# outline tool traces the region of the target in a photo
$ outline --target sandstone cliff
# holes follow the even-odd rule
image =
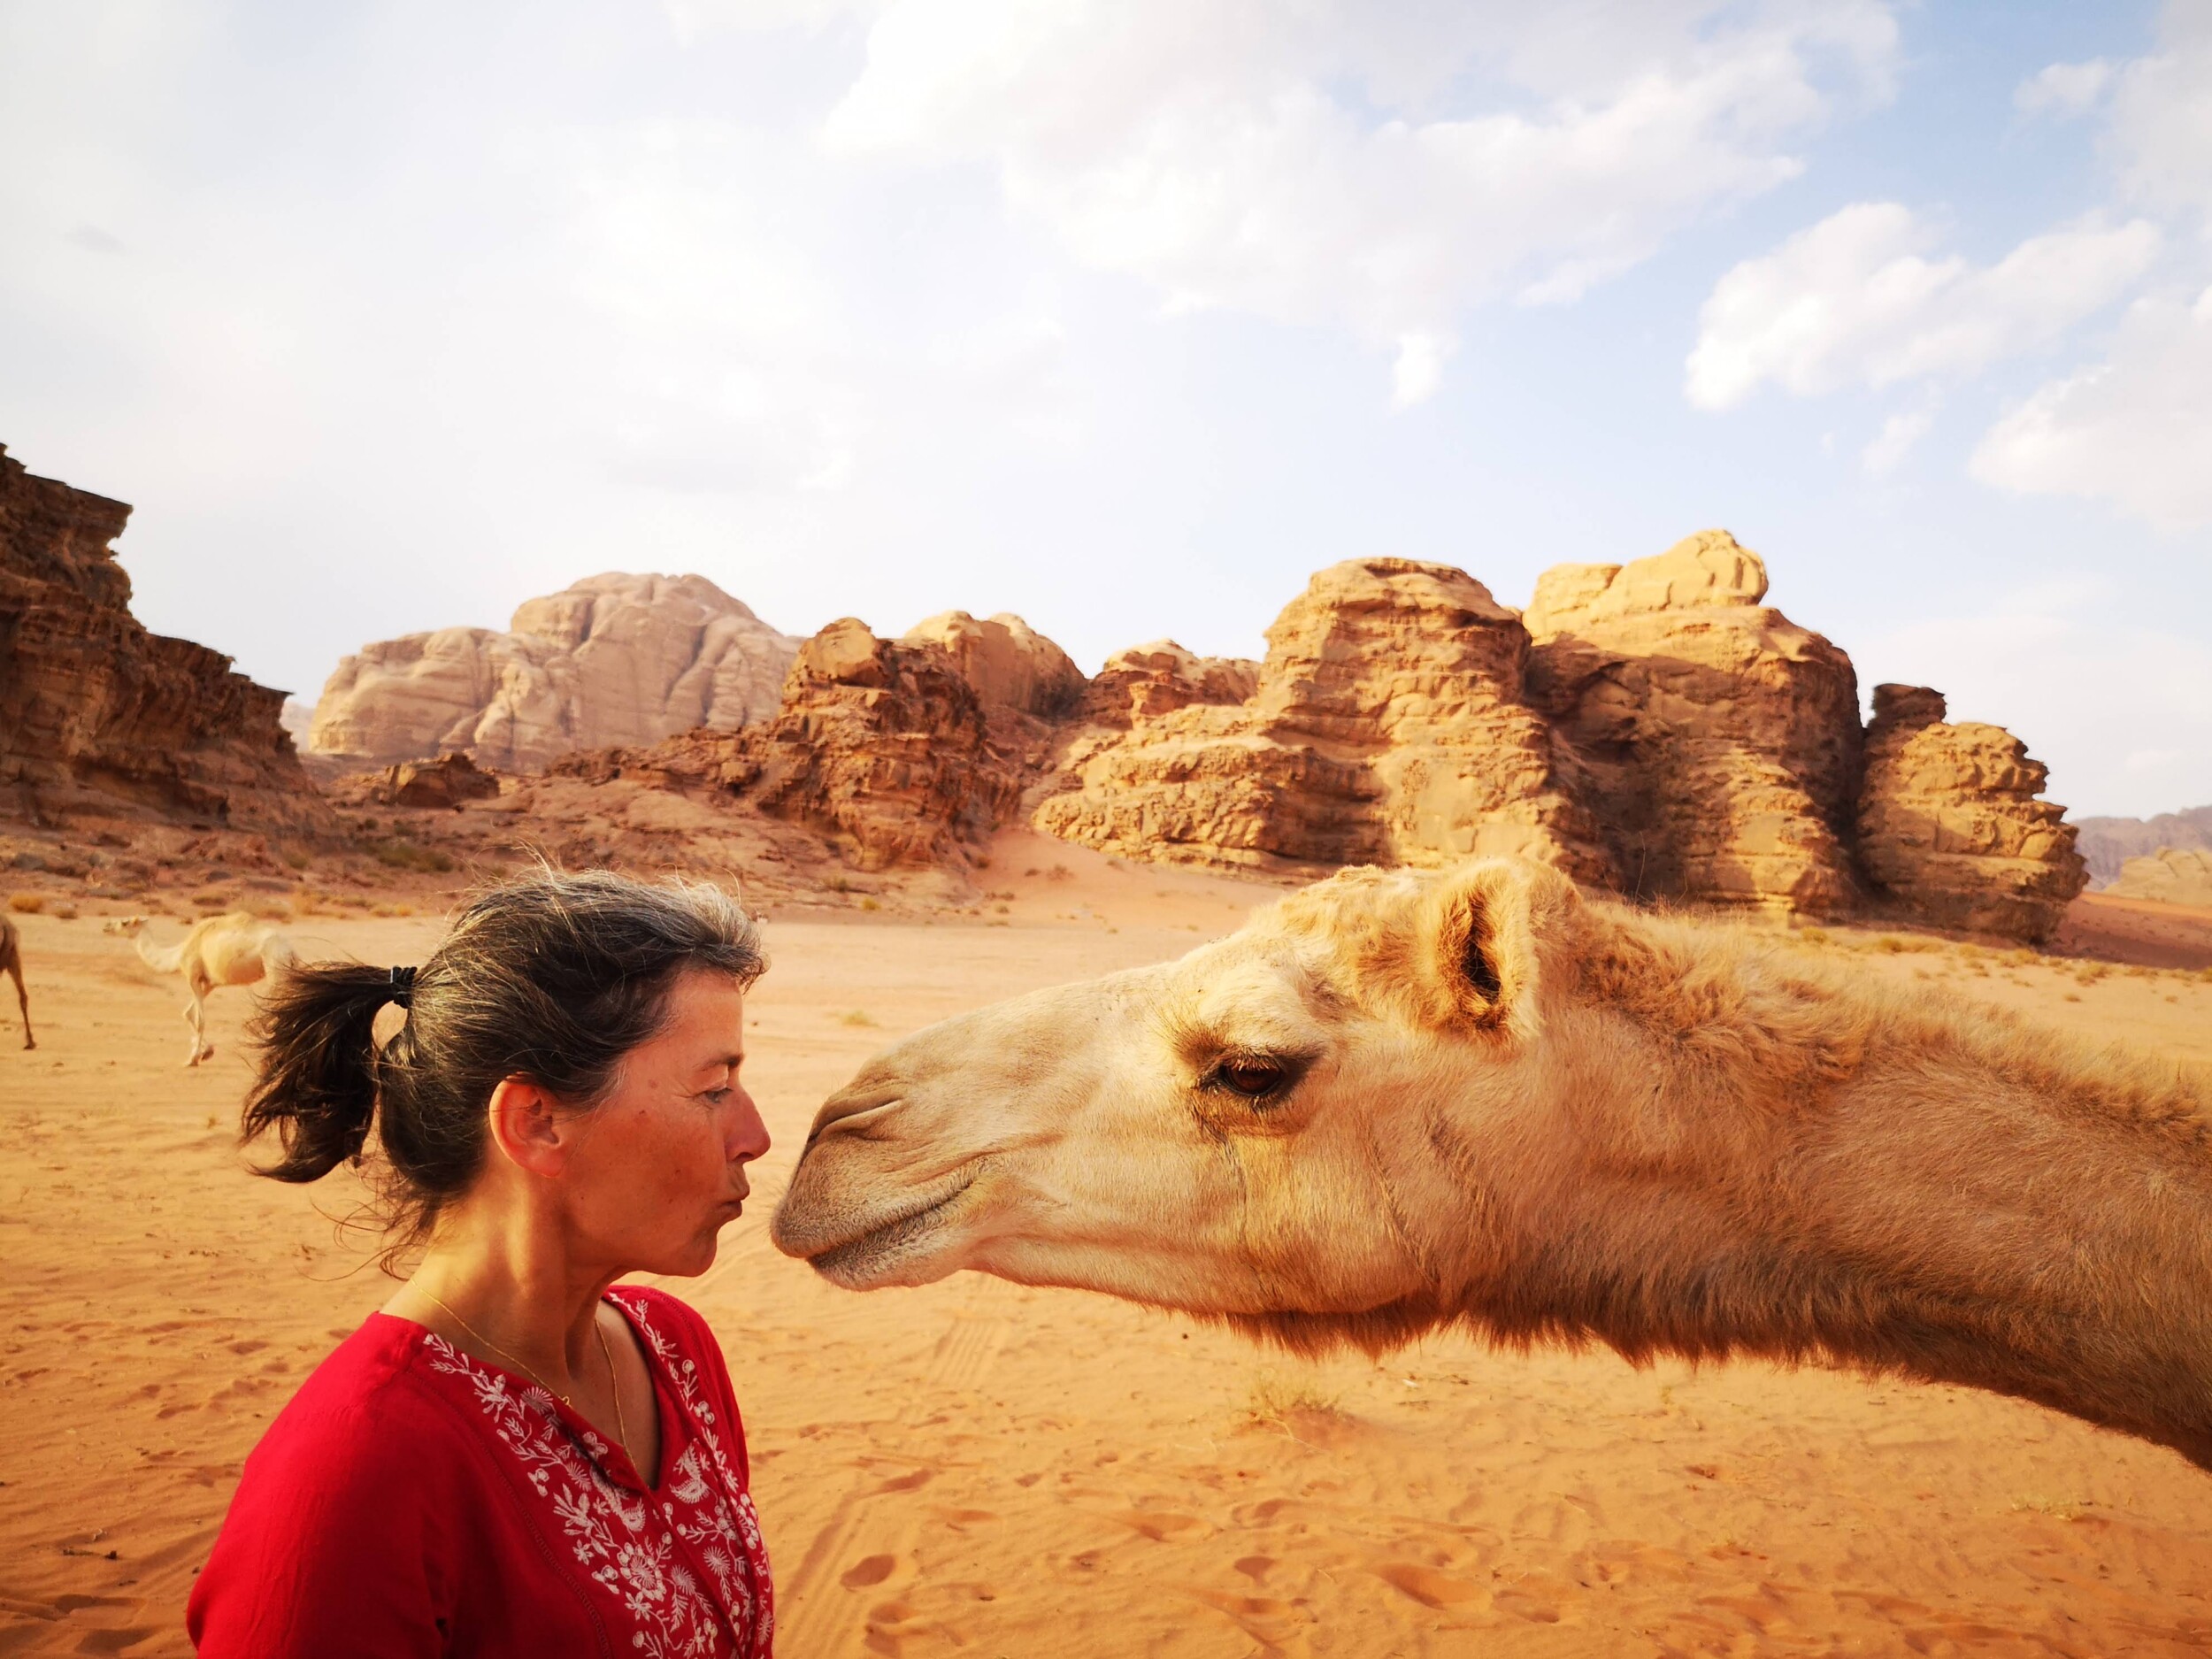
[[[1858,813],[1858,845],[1862,864],[1878,891],[1919,920],[2039,941],[2054,933],[2067,904],[2086,884],[2085,868],[2061,807],[2039,798],[2047,773],[2015,737],[1995,726],[1978,723],[1947,724],[1945,699],[1928,688],[1885,684],[1876,687]]]
[[[1769,586],[1763,562],[1722,531],[1693,535],[1663,554],[1622,565],[1561,565],[1543,574],[1524,619],[1532,639],[1531,697],[1583,758],[1587,801],[1630,895],[1762,906],[1815,915],[1839,914],[1854,899],[1847,838],[1858,772],[1860,737],[1855,674],[1844,652],[1762,603]]]
[[[802,645],[783,687],[780,710],[773,718],[739,733],[694,731],[645,749],[573,754],[549,769],[554,776],[603,780],[648,776],[742,797],[760,811],[812,829],[862,871],[949,863],[977,849],[1020,795],[1022,764],[995,741],[984,701],[940,643],[879,640],[863,623],[849,618],[831,624]]]
[[[2212,851],[2212,804],[2143,818],[2088,817],[2074,819],[2078,833],[2078,846],[2086,862],[2092,887],[2101,887],[2118,880],[2126,864],[2133,858],[2155,856],[2165,849]]]
[[[1147,680],[1126,660],[1127,727],[1079,744],[1067,757],[1076,787],[1040,804],[1037,826],[1106,851],[1267,867],[1371,862],[1436,864],[1482,852],[1535,856],[1588,880],[1610,875],[1595,829],[1574,801],[1551,734],[1522,697],[1528,639],[1517,618],[1463,572],[1400,559],[1351,560],[1318,573],[1268,631],[1269,651],[1248,697],[1234,703],[1201,700],[1210,678],[1223,694],[1240,688],[1240,675],[1226,665],[1201,666],[1171,645],[1151,648]]]
[[[323,688],[310,727],[309,752],[357,767],[381,766],[455,750],[502,772],[534,770],[573,749],[650,742],[697,726],[733,729],[771,716],[798,642],[762,623],[749,608],[703,578],[610,573],[519,606],[507,632],[454,627],[372,644],[342,661]]]
[[[1520,853],[1632,896],[1838,916],[1869,900],[1946,926],[2041,940],[2082,880],[2061,809],[2039,798],[2045,771],[1996,727],[1941,726],[1941,709],[1908,732],[1895,710],[1863,733],[1854,668],[1842,650],[1768,606],[1765,564],[1724,532],[1710,531],[1628,565],[1563,565],[1546,572],[1525,617],[1505,608],[1462,571],[1392,559],[1356,560],[1321,572],[1271,626],[1264,664],[1202,662],[1170,642],[1118,654],[1088,687],[1033,811],[1038,828],[1125,856],[1259,867],[1314,868],[1354,862],[1435,864],[1477,853]]]
[[[130,613],[131,584],[109,546],[125,527],[130,507],[28,472],[0,448],[0,811],[36,820],[75,814],[176,818],[246,828],[318,827],[329,817],[279,722],[284,695],[230,671],[231,659],[196,643],[151,634]]]

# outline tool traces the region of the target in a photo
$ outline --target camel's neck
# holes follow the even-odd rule
[[[1559,1064],[1577,1126],[1576,1177],[1519,1230],[1558,1319],[1630,1351],[1825,1356],[2011,1394],[2169,1443],[2212,1467],[2212,1109],[2203,1079],[2013,1025],[1966,1006],[1793,981],[1755,972],[1741,1001],[1692,1030],[1593,1006],[1580,1010],[1579,1054]]]

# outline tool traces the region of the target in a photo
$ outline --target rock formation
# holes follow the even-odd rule
[[[1245,658],[1199,657],[1171,639],[1120,650],[1109,657],[1086,688],[1080,708],[1082,717],[1092,723],[1126,729],[1133,719],[1156,718],[1194,704],[1237,704],[1250,699],[1258,688],[1260,664]]]
[[[2198,907],[2212,907],[2212,849],[2164,848],[2151,855],[2127,859],[2117,879],[2107,889],[2116,896],[2153,899],[2170,903]]]
[[[70,815],[155,817],[257,829],[319,827],[329,818],[279,722],[284,695],[231,671],[231,659],[196,643],[151,634],[130,613],[131,583],[109,546],[125,527],[130,507],[28,472],[0,448],[0,811],[36,819]]]
[[[903,635],[903,644],[935,644],[948,651],[955,668],[989,709],[1003,709],[1050,722],[1069,715],[1083,695],[1087,682],[1079,669],[1056,643],[1033,631],[1020,617],[1003,612],[981,622],[964,611],[952,611],[927,618]]]
[[[1112,852],[1269,867],[1373,862],[1435,864],[1481,852],[1536,856],[1589,880],[1610,874],[1594,826],[1574,802],[1550,733],[1522,696],[1528,640],[1517,618],[1471,578],[1450,567],[1380,558],[1348,561],[1318,573],[1268,631],[1269,652],[1250,696],[1240,703],[1183,702],[1182,689],[1212,680],[1225,693],[1241,678],[1224,664],[1202,669],[1171,645],[1149,649],[1151,680],[1132,677],[1127,731],[1094,740],[1070,756],[1076,787],[1042,802],[1034,821],[1048,832]]]
[[[468,801],[496,798],[501,792],[497,776],[479,769],[466,754],[449,753],[432,762],[400,762],[387,770],[373,787],[363,792],[363,799],[378,804],[426,809],[457,809]]]
[[[573,755],[550,767],[551,775],[599,780],[645,777],[740,795],[765,814],[807,826],[823,836],[856,867],[869,871],[947,863],[983,841],[1019,796],[1022,766],[996,742],[983,700],[941,643],[879,640],[863,623],[849,618],[832,623],[800,647],[774,718],[736,733],[695,731],[647,748]]]
[[[1842,650],[1767,606],[1764,562],[1723,531],[1709,531],[1629,565],[1562,565],[1545,573],[1525,618],[1504,608],[1463,572],[1400,560],[1355,560],[1319,573],[1271,627],[1263,665],[1200,661],[1170,641],[1118,654],[1089,687],[1033,822],[1047,832],[1125,856],[1263,867],[1319,867],[1356,862],[1436,864],[1478,852],[1518,852],[1631,895],[1827,917],[1869,899],[1940,925],[2041,940],[2082,879],[2060,809],[2037,798],[2045,772],[1996,727],[1941,726],[1941,708],[1907,729],[1907,707],[1890,697],[1870,738],[1860,729],[1855,670]]]
[[[2061,807],[2039,798],[2047,773],[2016,739],[1999,727],[1979,723],[1947,724],[1943,696],[1928,688],[1885,684],[1875,688],[1874,718],[1867,732],[1857,826],[1859,858],[1878,892],[1918,920],[2038,941],[2047,939],[2085,881],[2085,868]]]
[[[704,578],[610,573],[520,605],[507,633],[455,627],[372,644],[341,662],[317,702],[308,744],[311,753],[363,768],[458,751],[500,771],[534,771],[572,749],[649,743],[698,726],[733,730],[770,716],[798,645]]]
[[[1839,914],[1854,900],[1848,837],[1858,772],[1860,736],[1855,673],[1844,652],[1762,603],[1769,585],[1763,562],[1721,530],[1692,536],[1663,554],[1622,565],[1562,565],[1544,573],[1524,619],[1532,639],[1530,695],[1583,759],[1588,808],[1601,826],[1624,890],[1633,895],[1763,906],[1815,915]]]
[[[2127,861],[2139,857],[2154,856],[2166,849],[2212,851],[2212,804],[2159,814],[2150,818],[2086,817],[2073,820],[2078,829],[2078,847],[2086,862],[2092,887],[2101,887],[2118,879]]]

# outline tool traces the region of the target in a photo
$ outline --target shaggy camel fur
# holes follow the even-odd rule
[[[250,985],[261,979],[269,970],[287,965],[296,955],[283,935],[246,912],[232,912],[197,922],[178,944],[165,949],[151,947],[142,935],[144,918],[133,916],[108,925],[107,930],[133,937],[140,957],[157,972],[180,973],[191,995],[183,1011],[191,1036],[187,1068],[196,1067],[215,1052],[205,1036],[204,998],[217,987]]]
[[[1083,1287],[1210,1317],[1302,1351],[1348,1342],[1375,1352],[1457,1321],[1505,1344],[1600,1340],[1629,1357],[1759,1356],[1859,1367],[2014,1394],[2165,1444],[2212,1468],[2212,1074],[2075,1041],[1947,995],[1871,982],[1773,936],[1581,900],[1568,881],[1536,866],[1492,860],[1443,875],[1351,870],[1261,911],[1240,933],[1172,963],[1033,994],[933,1026],[878,1056],[821,1109],[772,1230],[778,1245],[847,1287],[920,1283],[969,1267],[1027,1284]]]
[[[12,977],[17,990],[25,1040],[22,1046],[27,1051],[36,1048],[29,1019],[27,999],[21,958],[19,930],[10,918],[0,914],[0,972]]]

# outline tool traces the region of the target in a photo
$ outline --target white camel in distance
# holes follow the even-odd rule
[[[180,973],[191,996],[183,1011],[191,1033],[191,1051],[185,1066],[195,1068],[215,1051],[205,1037],[204,998],[218,987],[250,985],[296,959],[296,953],[282,933],[248,913],[238,910],[196,922],[178,944],[165,948],[151,946],[142,935],[143,916],[133,916],[107,923],[105,931],[134,938],[139,957],[157,972]]]

